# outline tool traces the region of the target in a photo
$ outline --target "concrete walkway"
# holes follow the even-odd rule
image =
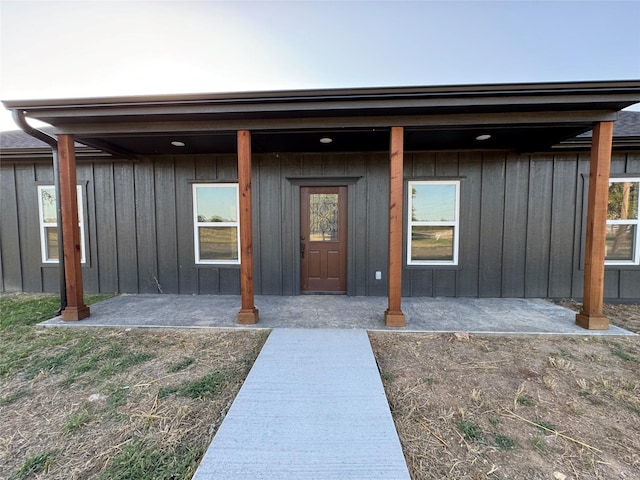
[[[402,480],[410,478],[366,332],[362,330],[320,329],[277,329],[272,331],[239,393],[220,427],[194,476],[194,480],[306,480],[368,480],[373,479]]]

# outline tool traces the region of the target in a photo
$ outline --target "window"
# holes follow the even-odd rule
[[[240,264],[239,245],[239,221],[238,184],[193,184],[193,191],[195,262],[199,264]]]
[[[609,181],[609,189],[606,235],[606,251],[605,264],[610,265],[640,265],[640,227],[638,199],[639,201],[640,178],[616,178]]]
[[[42,263],[58,263],[59,259],[58,250],[58,237],[56,196],[55,186],[38,186],[38,199]],[[84,221],[82,194],[82,187],[77,185],[77,196],[81,252],[81,263],[86,263]]]
[[[458,261],[459,226],[459,197],[460,181],[409,181],[408,186],[408,210],[407,265],[457,265]]]

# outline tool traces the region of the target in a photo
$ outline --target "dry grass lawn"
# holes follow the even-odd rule
[[[391,333],[376,333],[370,335],[404,451],[413,479],[640,479],[640,338],[501,337]],[[150,329],[46,328],[32,326],[43,307],[39,306],[21,315],[30,321],[10,320],[20,306],[0,297],[0,425],[0,479],[108,479],[153,480],[190,478],[267,336],[265,332]],[[606,306],[612,322],[640,333],[640,305]]]
[[[190,479],[197,465],[240,387],[267,336],[265,331],[226,331],[77,328],[45,328],[15,324],[0,328],[0,478],[13,480],[30,479],[128,479],[133,480]],[[10,315],[7,299],[3,298],[2,323]]]
[[[524,337],[376,333],[370,335],[396,425],[413,479],[575,479],[640,479],[640,337],[589,338],[536,336]],[[607,312],[614,323],[640,331],[640,305],[607,306]]]

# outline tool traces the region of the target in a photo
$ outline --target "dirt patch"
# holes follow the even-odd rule
[[[266,332],[234,332],[179,330],[129,330],[65,328],[59,329],[23,328],[3,331],[0,403],[0,478],[86,479],[94,478],[190,478],[265,340]],[[154,470],[162,462],[166,471]],[[147,469],[144,477],[135,468]]]
[[[464,479],[640,479],[640,339],[636,337],[508,337],[488,336],[376,333],[370,335],[396,425],[413,479],[447,478]],[[638,305],[607,306],[612,323],[628,328],[638,311]]]

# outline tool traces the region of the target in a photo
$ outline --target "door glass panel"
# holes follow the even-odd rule
[[[310,194],[309,203],[309,241],[338,241],[338,193],[334,194]]]

